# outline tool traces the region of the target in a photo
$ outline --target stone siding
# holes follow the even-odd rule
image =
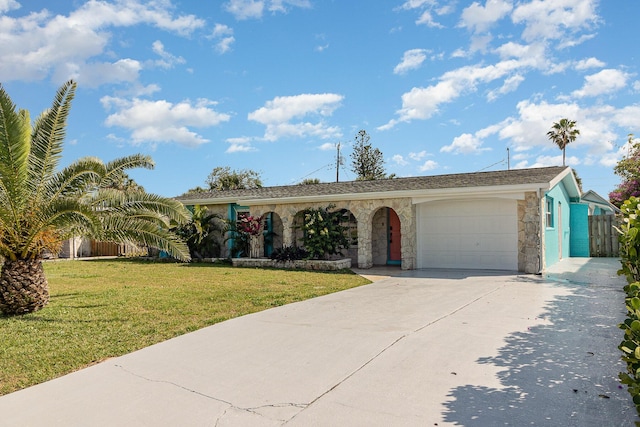
[[[351,259],[347,258],[332,261],[320,260],[301,260],[282,262],[277,262],[273,260],[261,258],[251,259],[253,258],[233,258],[231,264],[235,267],[264,268],[269,267],[274,268],[293,269],[316,270],[321,271],[336,271],[351,268]]]
[[[542,202],[536,192],[526,192],[524,200],[518,200],[518,270],[522,272],[534,274],[539,272],[543,267],[540,255],[542,250],[541,246],[542,242],[541,235],[541,219],[540,215]]]
[[[416,243],[415,208],[409,198],[400,198],[396,199],[360,200],[354,200],[331,202],[336,210],[345,209],[350,211],[356,219],[358,240],[357,251],[357,267],[362,268],[370,268],[374,265],[373,248],[374,236],[377,245],[381,245],[377,240],[381,237],[373,234],[373,219],[376,212],[382,208],[389,208],[394,209],[401,221],[402,245],[402,269],[414,269],[416,265]],[[297,213],[309,208],[323,208],[330,204],[322,201],[322,203],[301,203],[258,205],[249,206],[252,215],[259,216],[269,212],[274,212],[281,218],[283,234],[282,245],[287,246],[295,245],[296,239],[294,221]]]

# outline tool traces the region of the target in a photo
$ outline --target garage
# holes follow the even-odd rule
[[[518,270],[518,237],[517,200],[497,199],[446,200],[421,203],[416,206],[417,220],[417,268],[450,268],[469,269]]]

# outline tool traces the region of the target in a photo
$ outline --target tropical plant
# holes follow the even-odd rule
[[[306,209],[303,213],[304,222],[302,226],[303,230],[303,245],[311,259],[325,259],[332,255],[337,255],[341,254],[341,249],[349,249],[348,228],[342,224],[343,215],[341,211],[330,211],[336,206],[330,205],[325,208],[311,209],[313,208]]]
[[[640,272],[640,199],[632,196],[621,205],[622,221],[619,228],[620,254],[622,268],[618,271],[618,275],[624,275],[629,283],[623,288],[626,294],[625,303],[627,311],[627,318],[617,326],[624,331],[624,338],[618,347],[622,353],[622,359],[627,365],[627,371],[619,374],[622,383],[626,385],[638,412],[640,415]]]
[[[192,219],[187,223],[173,229],[186,243],[189,248],[191,259],[195,258],[200,259],[218,257],[220,256],[222,235],[225,229],[225,223],[217,213],[209,213],[208,208],[197,205],[193,207]]]
[[[547,137],[557,145],[562,150],[563,156],[563,166],[565,166],[565,158],[566,146],[571,142],[575,141],[580,132],[576,127],[576,121],[563,118],[559,122],[555,122],[552,126],[551,130],[547,133]]]
[[[262,234],[264,227],[264,216],[256,217],[245,214],[240,214],[238,220],[228,220],[226,231],[227,236],[225,241],[232,241],[231,254],[232,257],[245,257],[258,256],[252,252],[252,240]]]
[[[94,157],[81,158],[61,170],[56,170],[61,159],[67,119],[76,87],[72,80],[59,87],[50,109],[44,111],[32,125],[28,110],[18,110],[4,88],[0,85],[0,255],[5,258],[0,273],[0,311],[7,315],[30,313],[44,307],[49,299],[48,285],[42,266],[42,256],[45,251],[57,254],[63,241],[73,236],[84,236],[103,241],[123,243],[135,243],[160,249],[181,260],[189,260],[188,247],[169,228],[170,223],[178,224],[188,220],[191,214],[177,201],[150,194],[132,186],[120,187],[127,170],[138,167],[152,168],[154,164],[148,156],[134,155],[114,160],[106,164]]]
[[[295,246],[283,246],[282,248],[278,248],[274,250],[272,254],[270,255],[270,259],[280,262],[292,261],[305,259],[309,257],[308,252],[303,248]]]

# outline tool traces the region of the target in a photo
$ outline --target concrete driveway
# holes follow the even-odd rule
[[[627,391],[618,386],[617,373],[624,369],[617,347],[623,334],[615,325],[624,318],[623,279],[616,277],[617,261],[609,259],[568,259],[555,266],[545,277],[485,271],[382,271],[371,285],[265,311],[221,323],[0,398],[0,426],[436,426],[453,425],[476,426],[629,426],[638,420]]]

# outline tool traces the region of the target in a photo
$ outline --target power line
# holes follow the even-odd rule
[[[476,171],[476,172],[480,172],[490,168],[499,164],[505,163],[506,159],[501,159],[501,160],[486,167]]]

